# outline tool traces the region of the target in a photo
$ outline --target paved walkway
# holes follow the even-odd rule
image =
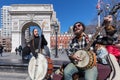
[[[3,56],[0,56],[0,66],[25,66],[26,65],[27,67],[27,64],[23,64],[22,59],[23,58],[19,55],[14,54],[16,53],[4,52],[3,51]]]
[[[12,79],[17,80],[27,80],[28,79],[29,80],[28,71],[27,70],[28,66],[27,68],[28,64],[27,63],[23,63],[22,61],[22,57],[18,54],[17,56],[15,53],[11,53],[5,52],[4,51],[3,56],[0,56],[0,72],[1,70],[0,75],[0,80],[14,80]],[[55,53],[53,52],[55,51],[51,52],[51,58],[53,62],[54,67],[58,67],[57,68],[61,66],[63,64],[65,64],[70,61],[69,58],[68,58],[66,53],[64,52],[65,53],[60,53],[59,51],[58,56],[59,57],[55,58]],[[55,79],[53,80],[60,80],[61,76],[60,78],[59,75],[58,76],[54,76]],[[20,68],[18,68],[18,66],[23,66]],[[26,67],[26,68],[23,67],[27,66]],[[14,66],[16,67],[13,67]],[[21,77],[23,78],[20,78]]]
[[[0,65],[27,65],[27,64],[22,62],[22,55],[21,57],[18,53],[17,55],[14,53],[7,52],[3,52],[3,56],[0,56]],[[51,58],[53,62],[54,65],[57,66],[64,64],[67,64],[65,63],[69,62],[69,58],[68,58],[66,53],[58,53],[58,57],[56,59],[55,54],[54,52],[51,52]]]
[[[20,55],[18,54],[16,55],[15,53],[7,52],[3,52],[3,56],[0,56],[0,59],[13,59],[11,58],[16,59],[22,59]]]
[[[3,65],[7,65],[6,64],[8,65],[21,66],[27,66],[29,65],[22,62],[22,57],[19,55],[14,54],[16,53],[10,53],[6,52],[8,53],[3,53],[3,54],[2,58],[0,55],[0,66]],[[69,62],[69,58],[68,58],[66,53],[64,52],[65,53],[60,53],[59,51],[58,56],[59,57],[55,58],[55,53],[53,52],[51,52],[51,58],[53,61],[54,66],[55,66],[59,67],[60,65],[65,64],[68,62]],[[99,80],[104,80],[108,75],[110,71],[110,70],[109,66],[106,66],[99,64],[98,64],[97,68],[98,66],[99,76]],[[7,80],[5,79],[0,79],[1,80]],[[1,69],[3,68],[0,67],[0,68]],[[18,68],[15,70],[16,71]],[[25,78],[27,75],[26,73],[26,75]],[[107,75],[104,75],[105,74]]]
[[[23,72],[23,73],[10,72],[1,72],[0,70],[0,80],[28,80],[26,79],[28,76],[28,74]]]

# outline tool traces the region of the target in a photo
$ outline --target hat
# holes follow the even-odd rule
[[[102,37],[104,38],[99,38],[94,42],[96,43],[104,45],[112,45],[113,43],[113,39],[109,37]]]
[[[102,39],[100,38],[96,40],[95,43],[98,44],[102,44]]]

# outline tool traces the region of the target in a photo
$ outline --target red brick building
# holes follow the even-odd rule
[[[67,49],[69,44],[69,41],[73,38],[73,34],[69,34],[65,33],[66,34],[58,34],[57,37],[57,45],[58,49],[63,49],[61,48]],[[52,36],[51,34],[50,41],[50,48],[53,49],[56,47],[56,35],[54,33]]]
[[[4,51],[9,52],[11,51],[11,38],[5,37],[7,38],[0,37],[0,44],[4,47]]]

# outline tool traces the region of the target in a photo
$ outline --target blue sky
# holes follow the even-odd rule
[[[53,4],[54,10],[56,11],[58,20],[60,21],[61,27],[61,32],[66,32],[69,28],[71,26],[76,22],[78,21],[82,21],[86,25],[90,24],[93,19],[97,16],[97,10],[96,8],[97,0],[0,0],[0,7],[2,7],[4,5],[8,6],[6,5],[17,4]]]

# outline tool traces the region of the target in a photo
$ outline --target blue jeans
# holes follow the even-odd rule
[[[30,60],[32,56],[33,55],[27,55],[23,57],[25,58],[23,59],[25,59],[28,60],[26,59]]]
[[[70,63],[65,67],[64,72],[64,80],[72,80],[72,76],[74,73],[79,72],[78,68],[72,63]],[[95,65],[93,68],[85,70],[83,70],[85,74],[85,80],[97,80],[98,72],[97,67]]]
[[[107,54],[108,56],[108,52],[106,48],[104,47],[100,47],[96,52],[97,55],[97,59],[99,63],[104,64],[108,64],[107,60],[106,59]]]

